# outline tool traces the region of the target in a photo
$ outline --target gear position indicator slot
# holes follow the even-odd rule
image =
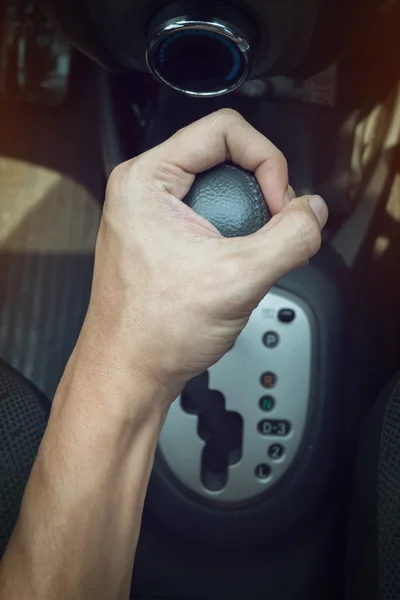
[[[172,406],[160,436],[160,450],[168,467],[183,485],[204,499],[223,505],[248,504],[274,486],[284,475],[297,456],[306,426],[309,407],[315,334],[315,323],[311,312],[305,304],[295,296],[274,287],[253,313],[247,325],[230,351],[206,373],[190,381],[180,397]],[[263,344],[263,335],[273,329],[279,339],[279,345]],[[295,314],[295,319],[280,320],[277,315],[284,314]],[[273,396],[266,394],[266,388],[273,387]],[[272,323],[266,315],[276,315]]]
[[[205,442],[201,458],[201,480],[205,488],[212,492],[222,490],[228,482],[228,467],[239,462],[242,456],[243,432],[243,418],[239,413],[225,410],[225,397],[218,391],[208,390],[208,372],[188,383],[184,392],[181,397],[181,404],[183,409],[190,414],[198,414],[198,435]]]

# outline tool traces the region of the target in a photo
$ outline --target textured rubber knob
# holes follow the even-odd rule
[[[212,223],[224,237],[237,237],[249,235],[256,232],[270,220],[271,216],[258,182],[253,174],[231,163],[225,163],[198,175],[190,191],[184,201],[189,207]]]

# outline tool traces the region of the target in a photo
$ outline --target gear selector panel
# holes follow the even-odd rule
[[[197,495],[199,500],[221,505],[242,505],[250,503],[272,489],[293,465],[303,440],[308,417],[312,384],[316,332],[313,314],[304,302],[292,294],[275,287],[261,302],[251,316],[247,325],[233,346],[223,358],[206,373],[190,381],[171,408],[160,437],[160,452],[167,466],[184,487]]]

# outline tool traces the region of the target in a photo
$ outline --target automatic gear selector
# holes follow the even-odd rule
[[[163,427],[147,500],[147,507],[167,525],[187,535],[207,541],[224,539],[228,544],[247,539],[259,539],[261,530],[268,532],[268,539],[279,537],[300,524],[317,506],[331,472],[333,443],[336,439],[338,419],[337,388],[339,362],[333,362],[327,358],[335,355],[340,340],[337,287],[330,274],[338,267],[328,248],[324,247],[316,260],[280,280],[259,303],[232,348],[206,372],[190,381],[172,405]],[[231,163],[225,163],[198,175],[184,202],[208,220],[226,237],[252,235],[268,222],[271,216],[255,176]]]
[[[218,503],[248,503],[274,485],[286,472],[295,458],[303,437],[309,407],[315,326],[313,317],[307,306],[293,295],[275,288],[261,301],[234,346],[217,364],[210,368],[206,377],[197,378],[189,383],[181,397],[172,407],[161,435],[160,448],[169,467],[183,484],[203,497]],[[230,163],[225,163],[198,176],[185,200],[190,207],[213,224],[226,237],[252,235],[270,220],[271,216],[255,175]],[[180,439],[185,452],[175,442]]]

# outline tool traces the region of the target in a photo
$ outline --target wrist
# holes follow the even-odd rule
[[[51,422],[63,420],[62,428],[64,432],[74,432],[79,437],[88,436],[97,447],[98,441],[105,453],[111,452],[121,456],[129,453],[135,437],[143,432],[148,439],[153,441],[155,447],[170,405],[174,399],[169,392],[159,385],[157,381],[153,381],[136,371],[127,371],[114,361],[112,354],[97,353],[96,359],[78,342],[65,371],[53,402]]]
[[[135,346],[132,340],[126,341],[118,330],[114,329],[110,331],[103,328],[101,332],[93,323],[85,323],[68,365],[67,374],[72,378],[96,389],[99,387],[105,403],[108,394],[112,405],[119,405],[122,411],[126,411],[131,415],[133,402],[137,409],[149,409],[149,412],[164,414],[171,404],[180,393],[182,388],[174,382],[165,380],[147,366],[147,362],[142,358],[142,349]]]
[[[90,305],[74,354],[79,356],[89,363],[95,371],[109,372],[111,379],[114,373],[123,378],[138,380],[147,388],[157,395],[163,407],[168,406],[178,397],[187,381],[171,367],[171,352],[160,355],[160,350],[156,339],[152,339],[151,332],[146,332],[139,326],[131,328],[131,320],[122,307],[118,317],[114,313],[106,319],[99,309]]]

